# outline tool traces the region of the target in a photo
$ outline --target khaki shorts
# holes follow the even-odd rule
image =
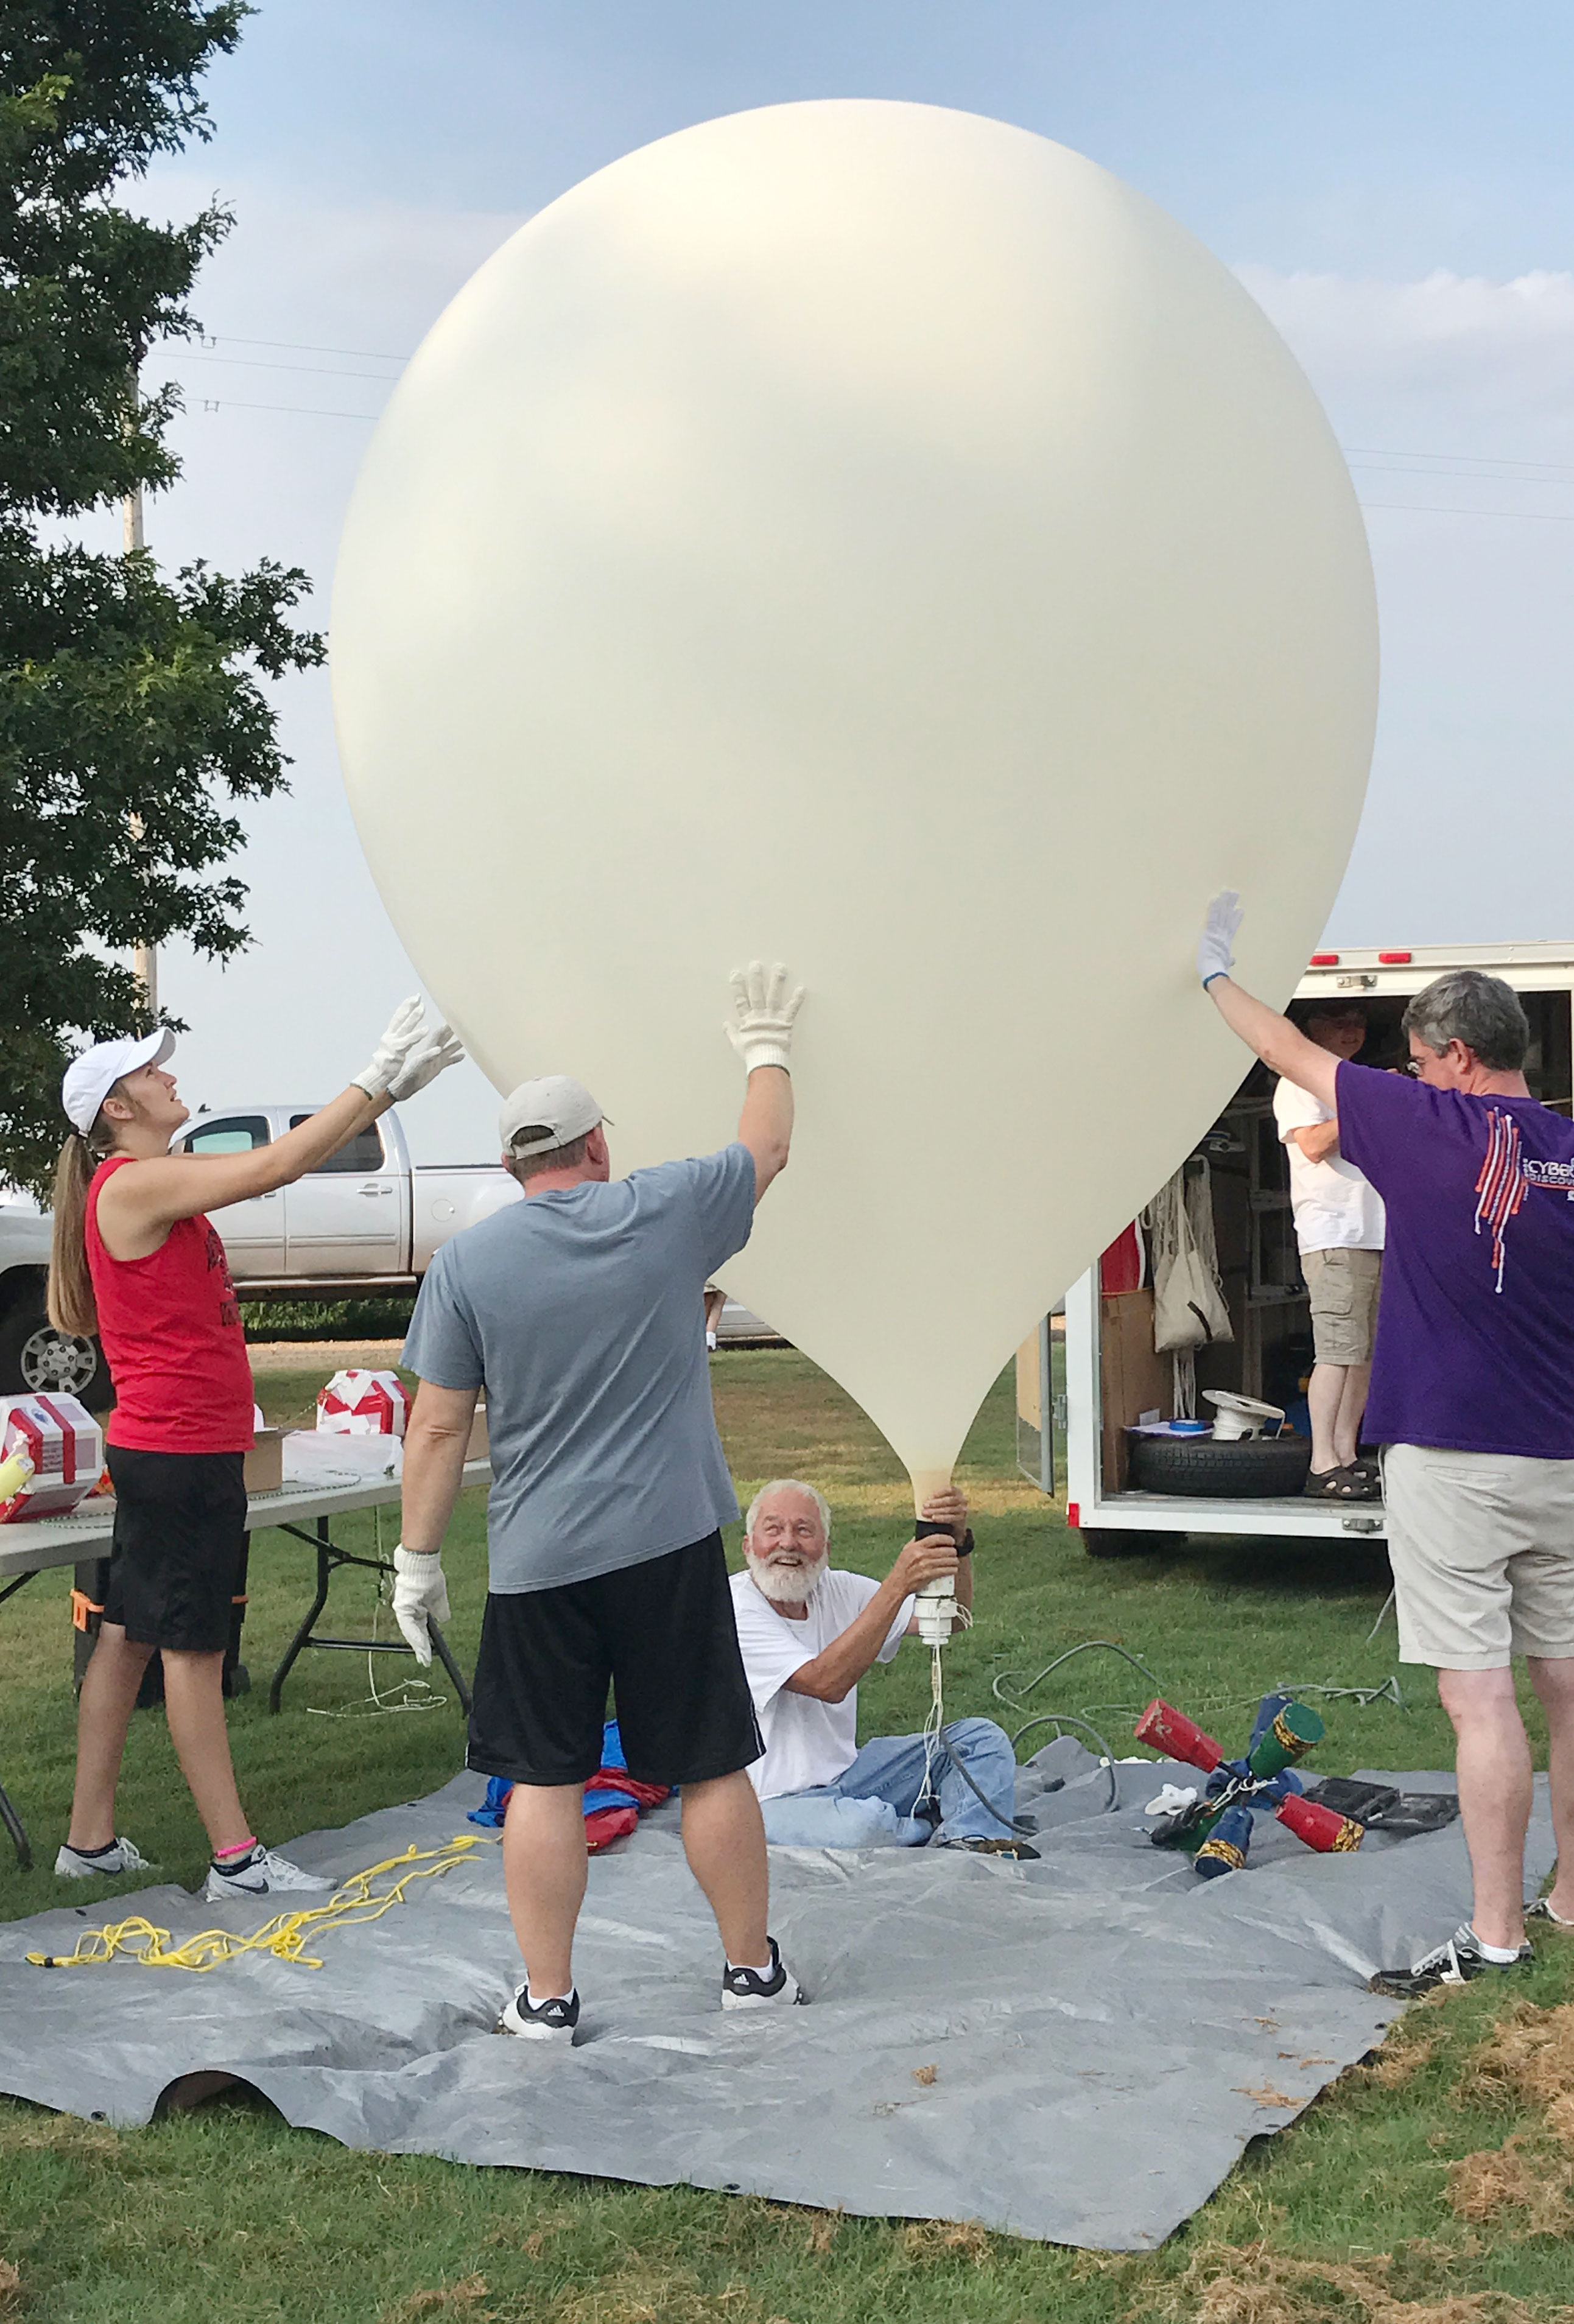
[[[1388,1547],[1394,1574],[1401,1661],[1460,1670],[1504,1668],[1516,1653],[1551,1658],[1574,1657],[1574,1462],[1397,1444],[1385,1449],[1383,1470]]]
[[[1374,1349],[1383,1252],[1350,1247],[1302,1252],[1301,1266],[1310,1296],[1315,1361],[1348,1367],[1370,1361]]]

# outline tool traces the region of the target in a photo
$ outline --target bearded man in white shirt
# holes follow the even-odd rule
[[[1338,1117],[1321,1099],[1281,1077],[1273,1098],[1275,1121],[1289,1160],[1291,1197],[1302,1269],[1310,1295],[1314,1363],[1307,1391],[1313,1451],[1305,1491],[1310,1498],[1351,1500],[1381,1498],[1376,1467],[1359,1459],[1358,1436],[1371,1376],[1385,1226],[1383,1200],[1361,1172],[1339,1154]],[[1367,1011],[1360,1001],[1313,1003],[1302,1027],[1308,1038],[1339,1059],[1353,1060],[1367,1041]]]
[[[740,1645],[766,1753],[749,1771],[761,1803],[767,1840],[778,1845],[854,1848],[930,1843],[1018,1858],[1036,1857],[1014,1830],[1016,1755],[1005,1732],[990,1720],[967,1719],[947,1725],[944,1743],[927,1747],[924,1735],[871,1738],[860,1749],[857,1741],[857,1683],[875,1662],[890,1662],[906,1637],[917,1635],[913,1596],[928,1583],[953,1575],[958,1606],[971,1610],[971,1540],[965,1498],[953,1488],[925,1503],[924,1519],[947,1530],[908,1540],[883,1581],[829,1566],[830,1508],[816,1487],[778,1479],[757,1494],[745,1518],[745,1570],[732,1580]]]

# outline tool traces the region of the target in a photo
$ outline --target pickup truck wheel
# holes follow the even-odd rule
[[[0,1319],[0,1394],[70,1394],[93,1411],[106,1410],[114,1399],[109,1374],[97,1339],[75,1336],[56,1330],[45,1313],[26,1303]]]

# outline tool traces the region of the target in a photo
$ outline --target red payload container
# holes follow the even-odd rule
[[[390,1370],[349,1370],[337,1373],[318,1394],[316,1425],[318,1431],[354,1435],[390,1435],[400,1439],[404,1436],[410,1404],[409,1392],[396,1372]]]
[[[105,1464],[101,1426],[77,1398],[64,1393],[0,1397],[0,1464],[18,1453],[33,1462],[33,1475],[0,1507],[0,1524],[69,1514],[94,1489]]]

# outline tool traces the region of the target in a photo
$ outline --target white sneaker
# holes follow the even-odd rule
[[[769,1938],[770,1965],[769,1971],[730,1965],[725,1967],[722,1986],[722,2008],[731,2010],[804,2004],[806,1997],[781,1959],[776,1939]]]
[[[555,2042],[566,2045],[572,2045],[579,2019],[580,2002],[576,1987],[566,1997],[550,1997],[538,2004],[530,2002],[527,1980],[502,2012],[497,2030],[524,2039]]]
[[[123,1836],[116,1839],[110,1849],[103,1854],[86,1856],[64,1843],[59,1850],[54,1868],[57,1878],[82,1878],[95,1877],[114,1877],[134,1871],[156,1869],[156,1866],[146,1859],[130,1840]]]
[[[202,1894],[204,1901],[220,1902],[238,1896],[254,1896],[287,1891],[324,1893],[333,1888],[336,1883],[308,1874],[281,1856],[257,1844],[251,1854],[227,1868],[211,1862]]]

